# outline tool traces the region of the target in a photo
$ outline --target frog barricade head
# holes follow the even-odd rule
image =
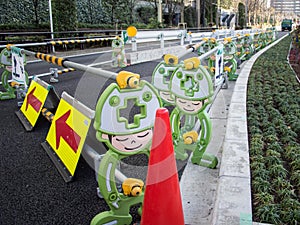
[[[266,32],[261,32],[259,36],[259,39],[262,40],[266,39]]]
[[[0,64],[6,66],[12,66],[12,54],[11,50],[7,49],[9,48],[5,48],[1,51],[0,56]]]
[[[251,44],[252,42],[252,38],[250,34],[248,33],[247,32],[244,36],[244,42],[248,44]]]
[[[272,39],[273,37],[273,31],[271,30],[267,30],[266,33],[267,38],[268,38]]]
[[[166,54],[163,56],[164,62],[168,65],[172,65],[176,66],[178,64],[178,60],[179,60],[177,56],[170,54]]]
[[[202,105],[201,109],[199,108],[190,112],[192,114],[196,114],[203,110],[210,102],[213,94],[213,86],[212,82],[211,77],[207,71],[204,66],[200,65],[200,59],[195,57],[185,60],[183,65],[177,68],[177,69],[173,74],[171,78],[170,85],[170,89],[176,98],[176,104],[178,107],[178,99],[183,99],[189,101],[202,101],[206,102]],[[186,113],[189,114],[189,110],[186,110]],[[190,64],[195,65],[191,68]]]
[[[163,56],[164,60],[162,62],[157,65],[153,72],[152,77],[152,83],[154,87],[158,90],[161,97],[164,101],[170,104],[174,104],[174,99],[171,94],[169,88],[169,82],[173,72],[175,71],[178,66],[178,57],[170,54],[167,54]]]
[[[240,36],[237,36],[236,40],[235,38],[236,46],[237,48],[241,48],[244,43],[244,37],[239,35]]]
[[[227,55],[232,55],[236,53],[237,49],[235,44],[232,40],[231,38],[224,38],[224,54]]]
[[[200,62],[199,58],[193,57],[194,58],[190,58],[183,61],[185,69],[187,70],[196,69],[199,67],[200,63]]]
[[[139,133],[141,137],[151,132],[154,124],[156,110],[161,107],[161,101],[154,87],[146,81],[140,81],[137,87],[130,89],[122,89],[117,83],[113,83],[108,86],[101,95],[97,103],[95,116],[94,127],[96,130],[96,136],[99,141],[104,142],[113,150],[125,155],[144,150],[139,148],[125,149],[123,151],[113,146],[108,137],[123,136],[122,142],[126,145],[126,140],[131,136]],[[151,139],[147,139],[149,143]]]
[[[128,88],[137,88],[139,86],[139,82],[140,76],[141,75],[133,73],[126,71],[121,71],[116,78],[116,81],[119,86],[121,89]]]
[[[203,54],[207,52],[212,49],[218,45],[217,40],[215,38],[211,37],[212,38],[202,38],[202,41],[205,41],[200,47],[198,51],[199,51],[199,53]]]
[[[124,47],[124,41],[118,36],[116,36],[116,40],[115,38],[112,42],[112,48],[115,49],[123,49]]]
[[[207,41],[209,40],[206,41],[199,47],[198,52],[202,54],[203,54],[209,51],[211,47],[210,48],[210,43]]]
[[[218,45],[218,43],[216,39],[217,38],[211,37],[209,40],[211,46],[211,50],[212,49]]]

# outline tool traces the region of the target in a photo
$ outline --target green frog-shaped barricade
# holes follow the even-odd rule
[[[235,54],[238,60],[242,61],[242,59],[243,61],[245,56],[244,41],[244,37],[239,34],[237,34],[236,37],[235,41],[236,47],[237,51],[236,49],[236,54]]]
[[[253,38],[253,43],[254,51],[257,52],[264,47],[264,45],[261,38],[260,39],[260,34],[261,33],[258,32],[254,33]]]
[[[266,30],[267,42],[267,44],[269,44],[275,41],[277,37],[276,29],[274,28],[270,28]]]
[[[111,62],[112,67],[126,67],[127,65],[127,60],[125,54],[125,46],[124,42],[121,38],[117,36],[112,42],[112,64]]]
[[[203,54],[204,54],[212,49],[218,45],[216,44],[218,44],[216,39],[212,37],[210,38],[204,37],[206,38],[202,38],[202,40],[204,43],[200,46],[199,47],[197,50],[197,52],[199,56]]]
[[[248,33],[242,36],[240,35],[237,36],[236,43],[237,50],[236,55],[238,59],[242,61],[250,59],[253,54],[254,51],[252,45],[252,39],[250,34]]]
[[[14,80],[11,82],[8,81],[14,72],[12,66],[12,61],[13,59],[12,54],[12,50],[10,45],[9,45],[1,51],[0,56],[0,67],[4,68],[4,70],[1,75],[1,79],[3,88],[7,91],[5,92],[1,92],[0,90],[0,100],[3,100],[16,98],[16,94],[15,93],[17,89],[21,91],[22,89],[26,89],[27,86],[29,82],[28,78],[28,74],[25,70],[25,80],[26,78],[25,84],[23,81],[19,80]],[[23,56],[18,59],[23,59],[23,65],[26,65],[26,59],[25,55],[21,55]],[[15,73],[14,77],[18,78],[18,74]],[[15,66],[17,63],[19,62],[15,62]],[[21,54],[19,51],[18,54]],[[15,57],[14,60],[16,60]]]
[[[227,74],[229,80],[236,80],[238,76],[238,74],[236,74],[237,66],[237,62],[235,58],[235,56],[237,49],[235,44],[232,40],[231,38],[224,38],[223,45],[224,43],[224,70]]]
[[[251,35],[248,33],[247,32],[244,36],[244,40],[243,45],[245,56],[245,60],[247,60],[251,58],[254,52],[253,44],[253,40]]]
[[[211,38],[202,38],[202,42],[203,41],[205,42],[199,47],[197,51],[199,56],[200,56],[205,53],[213,49],[218,46],[218,42],[217,41],[214,37],[209,37]],[[205,68],[206,68],[213,79],[215,72],[215,63],[216,59],[215,54],[211,54],[207,60]]]
[[[163,103],[163,106],[173,106],[174,104],[174,98],[171,94],[169,88],[169,84],[170,78],[172,74],[176,69],[178,66],[178,61],[179,61],[178,57],[170,54],[166,54],[163,58],[163,61],[158,64],[155,68],[152,74],[152,82],[153,86],[157,89]]]
[[[267,45],[267,35],[265,31],[261,31],[263,32],[260,32],[259,38],[261,43],[262,43],[262,48],[266,47]]]
[[[189,157],[187,151],[191,151],[193,155],[191,159],[192,163],[211,168],[215,168],[219,162],[215,156],[205,152],[211,138],[212,126],[211,121],[206,111],[207,105],[211,103],[211,98],[213,94],[213,85],[209,73],[200,63],[200,59],[196,57],[184,60],[183,65],[177,68],[177,69],[173,74],[170,81],[170,91],[174,94],[176,107],[175,107],[170,116],[170,121],[172,129],[173,141],[176,158],[180,160],[185,160]]]
[[[100,192],[110,209],[110,211],[101,212],[93,218],[90,225],[111,224],[123,225],[131,223],[132,217],[129,212],[131,206],[143,203],[144,191],[144,183],[142,180],[133,178],[126,178],[122,181],[122,190],[124,191],[119,193],[115,175],[121,160],[128,157],[139,154],[145,154],[149,156],[156,110],[161,107],[161,100],[155,88],[149,83],[143,80],[139,80],[139,75],[129,72],[123,71],[118,74],[116,79],[117,83],[113,83],[108,86],[101,95],[97,103],[94,123],[94,127],[96,131],[96,138],[107,146],[108,150],[105,154],[100,163],[98,173],[98,184]]]

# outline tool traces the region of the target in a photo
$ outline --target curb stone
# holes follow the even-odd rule
[[[236,224],[246,225],[250,224],[257,225],[261,224],[252,221],[251,183],[249,154],[247,124],[246,103],[247,83],[252,67],[257,58],[271,47],[275,45],[288,35],[288,34],[278,40],[263,49],[253,56],[243,67],[237,80],[233,93],[229,110],[227,125],[223,148],[219,177],[218,187],[216,193],[216,201],[214,207],[212,224],[215,225]]]

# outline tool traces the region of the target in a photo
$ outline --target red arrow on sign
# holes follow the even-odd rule
[[[64,115],[57,119],[55,123],[56,125],[56,149],[58,149],[60,145],[60,138],[62,138],[65,140],[75,153],[77,152],[81,137],[66,123],[66,121],[69,117],[71,112],[71,109],[64,114]]]
[[[25,111],[27,111],[29,105],[31,105],[36,112],[38,113],[42,105],[42,103],[35,95],[34,97],[34,93],[36,89],[36,87],[34,87],[28,95],[27,93],[27,100],[26,104]]]

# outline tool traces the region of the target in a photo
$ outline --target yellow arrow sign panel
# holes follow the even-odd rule
[[[20,110],[28,120],[32,127],[34,127],[37,120],[48,95],[50,86],[46,83],[38,78],[35,78],[31,83],[23,103]]]
[[[75,100],[64,92],[47,135],[46,140],[51,147],[72,176],[74,175],[75,171],[89,128],[93,115],[93,111],[88,108],[82,104],[78,102],[75,105],[76,100]],[[89,113],[85,113],[85,111]]]

